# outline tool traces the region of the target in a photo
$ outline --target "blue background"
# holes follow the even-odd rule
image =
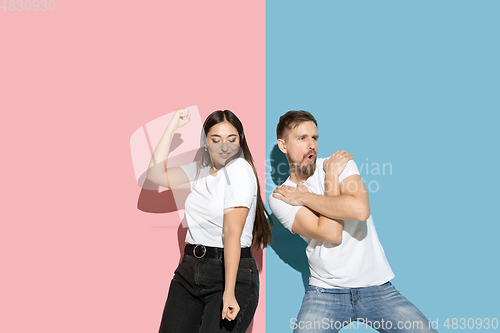
[[[461,1],[457,0],[381,1],[372,0],[286,1],[268,0],[266,11],[267,83],[266,127],[268,170],[266,188],[268,197],[280,179],[270,172],[284,157],[276,151],[275,128],[280,115],[289,110],[306,109],[316,115],[319,125],[319,157],[325,157],[342,148],[353,154],[363,179],[370,188],[371,211],[382,244],[395,275],[392,283],[432,321],[438,320],[439,331],[457,331],[443,326],[447,318],[478,318],[500,318],[498,265],[500,220],[497,211],[500,160],[498,156],[498,113],[500,109],[500,2],[495,0]],[[267,332],[290,332],[290,319],[297,316],[309,274],[304,250],[306,243],[275,222],[274,243],[267,251]],[[385,175],[381,168],[386,163]]]

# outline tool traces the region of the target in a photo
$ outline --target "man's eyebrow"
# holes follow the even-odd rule
[[[305,137],[310,135],[307,133],[301,133],[303,134],[298,134],[294,137]],[[319,137],[319,134],[314,134],[316,135],[312,135],[311,137]]]

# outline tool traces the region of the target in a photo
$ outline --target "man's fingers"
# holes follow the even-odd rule
[[[284,190],[282,188],[278,187],[279,188],[274,189],[273,193],[283,194]]]
[[[278,187],[273,191],[276,193],[283,193],[287,192],[292,191],[296,188],[289,186],[285,185],[281,185],[283,186]]]
[[[301,193],[305,193],[310,191],[308,189],[307,186],[303,185],[303,183],[299,184],[297,188],[298,188]]]
[[[344,158],[348,160],[353,159],[354,157],[353,155],[345,151],[337,151],[336,153],[332,154],[331,158],[334,158],[331,160],[334,160]]]
[[[349,155],[352,156],[351,154],[344,150],[337,150],[336,152],[332,154],[332,158],[334,156],[345,156]]]
[[[273,197],[282,201],[284,201],[284,196],[276,194],[273,193],[272,195]]]

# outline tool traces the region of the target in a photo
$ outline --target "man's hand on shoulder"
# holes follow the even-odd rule
[[[348,161],[353,159],[353,155],[343,150],[337,151],[333,154],[327,159],[325,159],[323,163],[323,167],[324,171],[328,174],[334,175],[338,177],[344,170]]]
[[[296,187],[284,185],[276,188],[273,192],[272,196],[275,198],[285,202],[293,206],[302,206],[303,204],[302,200],[303,196],[309,193],[308,189],[305,185],[300,184]]]

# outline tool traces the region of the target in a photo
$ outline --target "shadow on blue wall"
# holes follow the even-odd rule
[[[274,223],[272,230],[273,240],[271,247],[282,261],[294,269],[301,273],[304,289],[307,289],[309,282],[309,274],[310,274],[306,251],[307,244],[298,234],[293,234],[283,226],[273,214],[272,216]],[[287,158],[279,149],[277,145],[275,145],[272,150],[270,155],[271,173],[271,178],[276,186],[283,184],[290,174]]]

